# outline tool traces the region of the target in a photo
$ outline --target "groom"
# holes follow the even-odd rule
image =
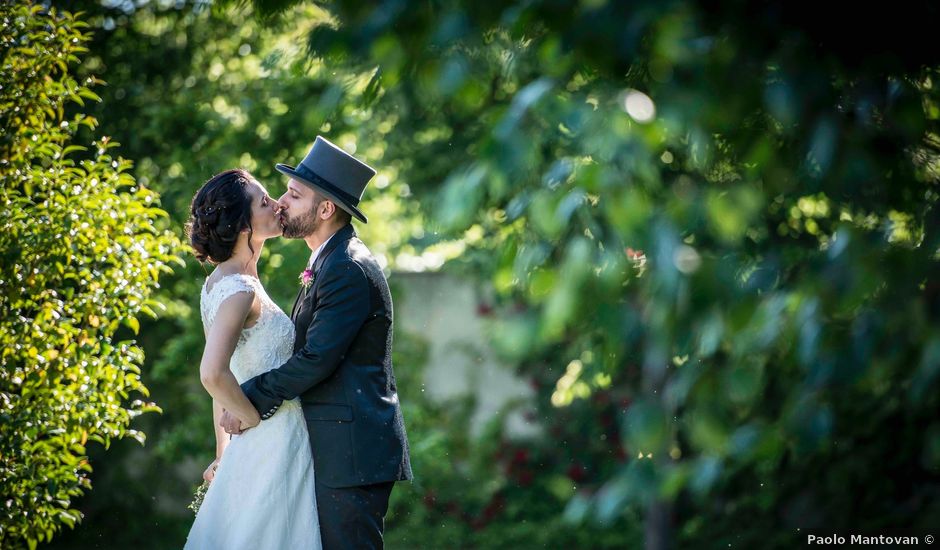
[[[385,515],[394,481],[412,479],[408,445],[392,365],[392,300],[383,271],[353,229],[351,217],[367,222],[358,205],[365,187],[376,171],[320,136],[297,168],[278,163],[275,169],[290,177],[287,191],[279,200],[284,237],[304,239],[313,252],[291,313],[295,328],[294,354],[285,364],[242,383],[242,389],[264,420],[272,415],[283,401],[299,397],[307,424],[314,463],[317,505],[324,550],[382,548]],[[222,420],[227,433],[238,433],[244,428],[227,416]]]

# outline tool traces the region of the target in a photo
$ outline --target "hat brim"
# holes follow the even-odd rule
[[[318,192],[322,194],[334,203],[364,223],[368,223],[367,217],[355,206],[342,199],[338,198],[334,194],[296,172],[295,167],[279,163],[274,168],[279,172],[303,183],[313,188]]]

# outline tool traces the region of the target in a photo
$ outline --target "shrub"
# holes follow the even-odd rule
[[[0,547],[32,546],[50,539],[63,524],[73,527],[82,515],[71,507],[72,499],[91,487],[85,445],[93,440],[108,446],[112,439],[130,436],[143,443],[145,435],[128,427],[135,416],[158,408],[144,400],[148,393],[139,376],[143,353],[128,336],[139,329],[138,314],[155,315],[151,294],[181,248],[178,238],[154,225],[165,214],[158,206],[158,195],[136,184],[129,172],[132,162],[112,154],[116,143],[104,137],[93,142],[91,150],[72,143],[97,125],[93,118],[68,111],[98,97],[88,87],[96,83],[92,77],[79,84],[69,72],[69,64],[77,62],[89,37],[79,16],[21,1],[0,5],[0,58],[0,182],[0,407]]]

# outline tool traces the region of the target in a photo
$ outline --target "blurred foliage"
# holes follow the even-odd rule
[[[597,474],[569,500],[568,519],[607,522],[642,509],[650,548],[679,543],[713,546],[765,540],[768,531],[787,538],[797,527],[926,526],[936,515],[940,468],[937,378],[940,371],[940,218],[938,214],[938,61],[928,39],[939,18],[936,7],[913,1],[890,10],[826,16],[803,4],[657,2],[383,3],[377,6],[342,0],[328,4],[330,18],[313,26],[307,41],[311,63],[324,63],[344,77],[369,81],[341,99],[368,111],[389,132],[360,134],[360,144],[385,143],[382,165],[406,180],[429,216],[426,231],[436,239],[457,239],[467,248],[457,263],[491,282],[497,294],[493,342],[545,388],[538,413],[549,429],[597,393],[613,396],[626,461],[590,464]],[[255,0],[257,10],[274,16],[296,1]],[[556,457],[576,453],[564,439]],[[872,36],[898,37],[886,48]]]
[[[469,430],[470,418],[477,404],[472,398],[438,403],[417,394],[406,409],[410,439],[415,450],[414,468],[422,474],[413,484],[397,484],[386,520],[386,547],[393,549],[424,548],[620,548],[641,546],[641,525],[635,516],[620,518],[609,525],[588,525],[575,528],[559,519],[561,514],[582,477],[578,466],[559,461],[556,442],[540,438],[536,440],[517,440],[504,435],[505,410],[495,417],[481,436],[475,439]]]
[[[641,526],[636,515],[618,519],[608,525],[588,525],[575,528],[559,520],[566,504],[580,483],[586,480],[584,464],[569,461],[570,455],[559,456],[559,433],[552,432],[552,438],[537,437],[524,439],[506,433],[507,417],[521,410],[531,422],[531,405],[524,400],[506,402],[479,435],[471,428],[471,418],[480,405],[472,395],[441,400],[427,394],[424,387],[425,369],[442,367],[428,362],[428,342],[420,335],[397,332],[395,336],[395,364],[412,453],[413,469],[419,473],[412,483],[398,483],[393,491],[386,523],[385,547],[392,549],[431,548],[621,548],[639,546]],[[616,430],[615,424],[597,425],[593,417],[566,417],[570,432],[581,432],[585,438]],[[419,292],[407,293],[394,284],[396,304],[399,311],[425,299]],[[582,449],[581,456],[590,459],[610,452],[606,445],[591,445]]]
[[[396,362],[418,479],[396,489],[388,520],[390,546],[520,547],[528,544],[635,545],[641,534],[649,547],[791,546],[794,529],[926,526],[940,513],[940,427],[937,382],[940,365],[940,218],[938,214],[938,59],[930,43],[938,8],[922,2],[828,16],[807,3],[534,1],[512,3],[335,1],[324,5],[282,0],[208,6],[207,2],[75,2],[97,29],[81,72],[108,80],[95,114],[135,159],[138,180],[160,192],[175,228],[182,226],[192,192],[213,173],[238,164],[252,170],[274,195],[283,183],[272,163],[298,160],[320,132],[380,169],[363,206],[373,222],[357,229],[389,267],[436,267],[441,264],[485,283],[494,296],[480,307],[490,319],[493,344],[531,380],[538,393],[531,416],[544,435],[520,442],[503,434],[498,421],[479,442],[467,436],[466,404],[435,404],[419,394],[420,346],[396,333]],[[191,264],[162,287],[168,317],[141,327],[150,387],[167,414],[141,418],[157,449],[147,454],[129,446],[83,509],[96,520],[76,540],[143,545],[182,540],[191,519],[184,506],[212,452],[209,404],[194,375],[202,343],[196,301],[204,270]],[[293,277],[307,256],[301,243],[275,242],[265,248],[261,278],[282,307],[293,299]]]
[[[158,195],[140,184],[128,173],[132,163],[114,154],[115,143],[104,137],[92,142],[92,149],[74,144],[80,127],[93,132],[97,120],[85,114],[66,115],[69,106],[99,99],[91,89],[95,79],[77,80],[69,68],[86,52],[87,24],[71,14],[23,1],[0,5],[0,54],[3,69],[0,73],[0,194],[0,429],[0,547],[31,547],[48,540],[64,525],[73,527],[82,517],[72,501],[90,487],[87,442],[98,442],[108,447],[112,440],[128,437],[144,443],[144,433],[128,427],[132,419],[145,412],[156,410],[140,377],[143,353],[130,334],[139,332],[141,313],[154,318],[161,305],[150,298],[162,274],[168,273],[181,248],[175,234],[155,228],[155,221],[167,215],[158,206]]]

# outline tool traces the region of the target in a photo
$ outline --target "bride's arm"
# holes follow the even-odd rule
[[[214,399],[214,403],[235,415],[245,427],[257,425],[260,421],[259,413],[244,394],[229,367],[229,363],[250,310],[254,297],[253,293],[239,292],[225,299],[220,305],[207,336],[207,340],[200,366],[200,376],[203,386]]]
[[[222,428],[220,424],[224,409],[218,401],[213,400],[213,421],[216,445],[215,459],[217,460],[221,459],[224,451],[230,440],[230,436]]]
[[[206,469],[203,474],[203,478],[209,482],[213,481],[216,469],[221,459],[227,445],[230,440],[230,436],[224,431],[220,424],[224,411],[220,404],[215,400],[213,400],[213,422],[216,444],[215,458]]]

